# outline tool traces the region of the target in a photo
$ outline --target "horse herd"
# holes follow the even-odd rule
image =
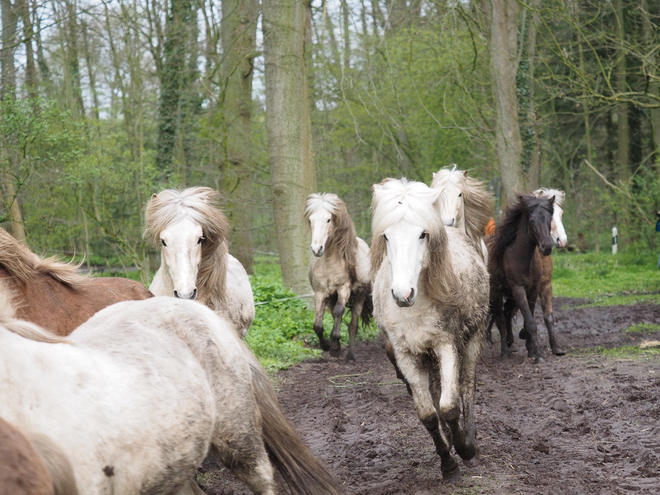
[[[248,276],[239,262],[228,253],[228,223],[211,188],[196,187],[181,191],[167,190],[152,196],[145,210],[145,238],[161,250],[161,265],[149,289],[122,278],[91,278],[78,274],[74,266],[39,257],[0,228],[0,487],[11,494],[200,494],[193,476],[207,454],[213,454],[256,494],[276,494],[275,470],[293,492],[305,494],[341,493],[345,489],[303,443],[282,412],[269,378],[243,340],[256,313]],[[371,248],[357,236],[345,204],[335,194],[311,194],[304,212],[312,230],[310,280],[315,293],[315,330],[322,348],[339,357],[341,320],[347,307],[351,309],[347,361],[355,360],[355,338],[360,317],[365,324],[372,315],[387,337],[387,354],[413,397],[420,421],[429,430],[440,458],[443,478],[451,480],[461,475],[451,449],[468,460],[477,453],[474,405],[476,366],[490,322],[500,330],[503,354],[507,354],[513,341],[511,319],[519,308],[525,321],[522,332],[530,360],[542,361],[533,311],[539,292],[554,354],[561,354],[552,331],[552,265],[549,256],[553,244],[565,245],[566,238],[561,221],[563,191],[543,190],[516,198],[493,235],[483,237],[492,212],[492,199],[483,184],[453,167],[435,173],[431,187],[419,182],[389,179],[373,187]],[[335,318],[329,342],[324,338],[323,315],[327,307]]]

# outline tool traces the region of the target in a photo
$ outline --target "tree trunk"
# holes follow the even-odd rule
[[[496,144],[504,194],[507,200],[512,200],[515,190],[522,192],[524,185],[521,163],[522,145],[518,117],[518,108],[516,96],[517,50],[517,17],[519,6],[516,0],[491,0],[489,16],[490,20],[490,41],[491,73],[495,103],[496,125]]]
[[[179,104],[183,90],[182,86],[187,68],[185,62],[186,46],[188,38],[188,26],[191,8],[190,0],[172,0],[165,31],[164,61],[161,77],[161,89],[159,103],[159,116],[156,164],[163,177],[170,176],[176,136],[180,121]]]
[[[629,150],[630,146],[629,129],[628,102],[617,102],[617,138],[618,148],[617,152],[618,166],[618,174],[619,178],[627,188],[630,177]],[[625,33],[624,28],[624,11],[623,0],[615,0],[614,5],[616,16],[616,34],[617,42],[616,65],[616,85],[617,93],[621,94],[625,92],[627,86],[626,77],[627,63],[623,46]]]
[[[222,4],[222,41],[224,57],[222,68],[224,94],[221,98],[224,117],[223,141],[225,145],[224,174],[222,188],[228,201],[228,212],[233,225],[232,242],[233,253],[243,265],[248,273],[253,273],[253,262],[254,250],[252,234],[252,201],[253,165],[251,161],[251,120],[253,67],[256,50],[256,29],[258,13],[258,0],[224,0]]]
[[[656,171],[659,167],[660,161],[660,107],[650,108],[652,130],[653,146],[655,155]],[[648,4],[648,0],[641,0],[641,6],[643,21],[643,26],[644,40],[649,54],[654,47],[653,44],[653,33]],[[656,97],[660,96],[660,89],[657,81],[656,66],[658,59],[656,55],[655,63],[650,63],[648,70],[649,72],[647,77],[650,79],[649,86],[649,93]]]
[[[25,66],[25,84],[27,88],[28,97],[34,101],[38,96],[38,86],[32,41],[34,34],[33,28],[30,16],[30,6],[28,0],[20,0],[20,4],[18,4],[23,25],[23,32],[25,48],[26,51],[25,56],[26,65]]]
[[[304,207],[306,198],[315,188],[315,170],[312,162],[311,143],[311,128],[307,89],[305,45],[305,11],[303,1],[263,0],[263,19],[267,117],[267,124],[274,216],[284,285],[300,294],[310,292],[307,274],[309,251],[306,226],[303,220]]]
[[[527,141],[526,146],[529,148],[527,153],[523,149],[523,154],[527,154],[527,163],[523,159],[524,183],[525,191],[534,190],[540,187],[541,159],[541,142],[537,130],[535,103],[535,81],[534,77],[536,49],[537,27],[540,20],[538,12],[540,5],[540,0],[532,0],[532,7],[535,9],[527,27],[526,46],[527,73],[525,74],[527,81],[527,91],[528,89],[525,120],[525,124],[527,132]]]
[[[14,53],[16,42],[16,31],[17,17],[11,0],[0,0],[2,24],[2,49],[0,53],[0,97],[3,99],[16,100],[16,75]],[[22,215],[14,182],[14,175],[18,167],[18,144],[15,136],[7,136],[8,146],[0,148],[0,163],[6,163],[6,169],[1,171],[2,177],[2,183],[4,190],[5,204],[9,212],[9,219],[11,223],[12,233],[17,240],[22,241],[26,238]]]

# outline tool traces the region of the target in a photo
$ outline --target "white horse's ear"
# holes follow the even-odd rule
[[[550,199],[551,204],[554,204],[555,202],[555,196],[552,196]]]
[[[432,175],[433,179],[435,179],[437,173],[435,172],[433,172]]]
[[[151,198],[152,199],[158,198],[156,197],[159,196],[155,193],[154,193]]]
[[[469,174],[467,170],[465,170],[463,174],[465,178],[466,177],[467,178]]]
[[[452,172],[456,171],[457,167],[457,164],[452,164],[452,167],[451,172]]]

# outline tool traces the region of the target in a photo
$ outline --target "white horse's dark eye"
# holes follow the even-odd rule
[[[458,197],[460,197],[458,198],[462,197],[462,193],[459,193]]]
[[[203,236],[198,239],[198,244],[203,244],[205,240],[205,239]]]
[[[329,219],[328,218],[327,223],[330,223],[331,219]]]
[[[425,239],[427,235],[427,232],[422,232],[420,236],[420,239]]]
[[[161,240],[161,244],[165,247],[167,246],[166,242],[162,239]]]

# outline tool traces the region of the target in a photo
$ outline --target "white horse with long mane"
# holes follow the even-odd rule
[[[388,179],[374,187],[372,230],[371,263],[373,279],[374,317],[391,342],[397,364],[411,390],[419,418],[431,435],[441,460],[443,478],[451,479],[460,475],[459,467],[450,452],[452,445],[463,459],[471,459],[476,453],[476,426],[474,416],[474,399],[476,383],[476,365],[484,340],[489,297],[488,274],[482,258],[466,235],[453,228],[445,228],[436,204],[441,192],[422,183]]]
[[[0,361],[3,365],[0,392],[0,416],[21,427],[48,436],[66,453],[72,465],[78,487],[85,495],[191,494],[200,492],[192,480],[212,444],[222,462],[256,494],[275,495],[273,463],[291,487],[301,493],[336,493],[340,491],[332,476],[304,445],[284,417],[266,373],[229,324],[205,306],[192,301],[160,297],[147,300],[119,303],[102,310],[66,338],[54,336],[33,324],[13,318],[7,303],[0,307]]]
[[[476,248],[482,254],[487,266],[487,249],[483,239],[486,226],[492,215],[492,208],[493,196],[486,188],[484,183],[469,176],[468,171],[457,170],[457,166],[453,164],[452,169],[444,168],[433,174],[431,188],[438,189],[441,193],[438,203],[440,209],[442,220],[445,226],[455,227],[469,237]]]
[[[368,323],[372,312],[370,271],[369,264],[369,248],[366,242],[357,236],[353,222],[349,215],[345,204],[337,195],[330,193],[316,193],[309,196],[306,203],[305,215],[310,224],[312,235],[310,248],[314,256],[309,261],[309,279],[315,295],[315,313],[314,330],[318,337],[322,349],[330,352],[334,356],[338,356],[340,351],[340,328],[343,315],[347,306],[351,306],[351,321],[349,325],[349,346],[346,361],[354,361],[354,343],[358,328],[358,318],[362,317],[363,325]],[[333,316],[334,323],[329,345],[324,337],[323,316],[327,306]]]
[[[149,289],[155,295],[172,296],[183,299],[196,299],[231,321],[242,337],[246,335],[255,315],[254,299],[248,275],[241,263],[228,252],[229,246],[228,240],[229,226],[228,220],[218,206],[216,192],[209,187],[193,187],[182,191],[166,190],[152,196],[145,209],[145,236],[153,245],[161,247],[161,264]]]

